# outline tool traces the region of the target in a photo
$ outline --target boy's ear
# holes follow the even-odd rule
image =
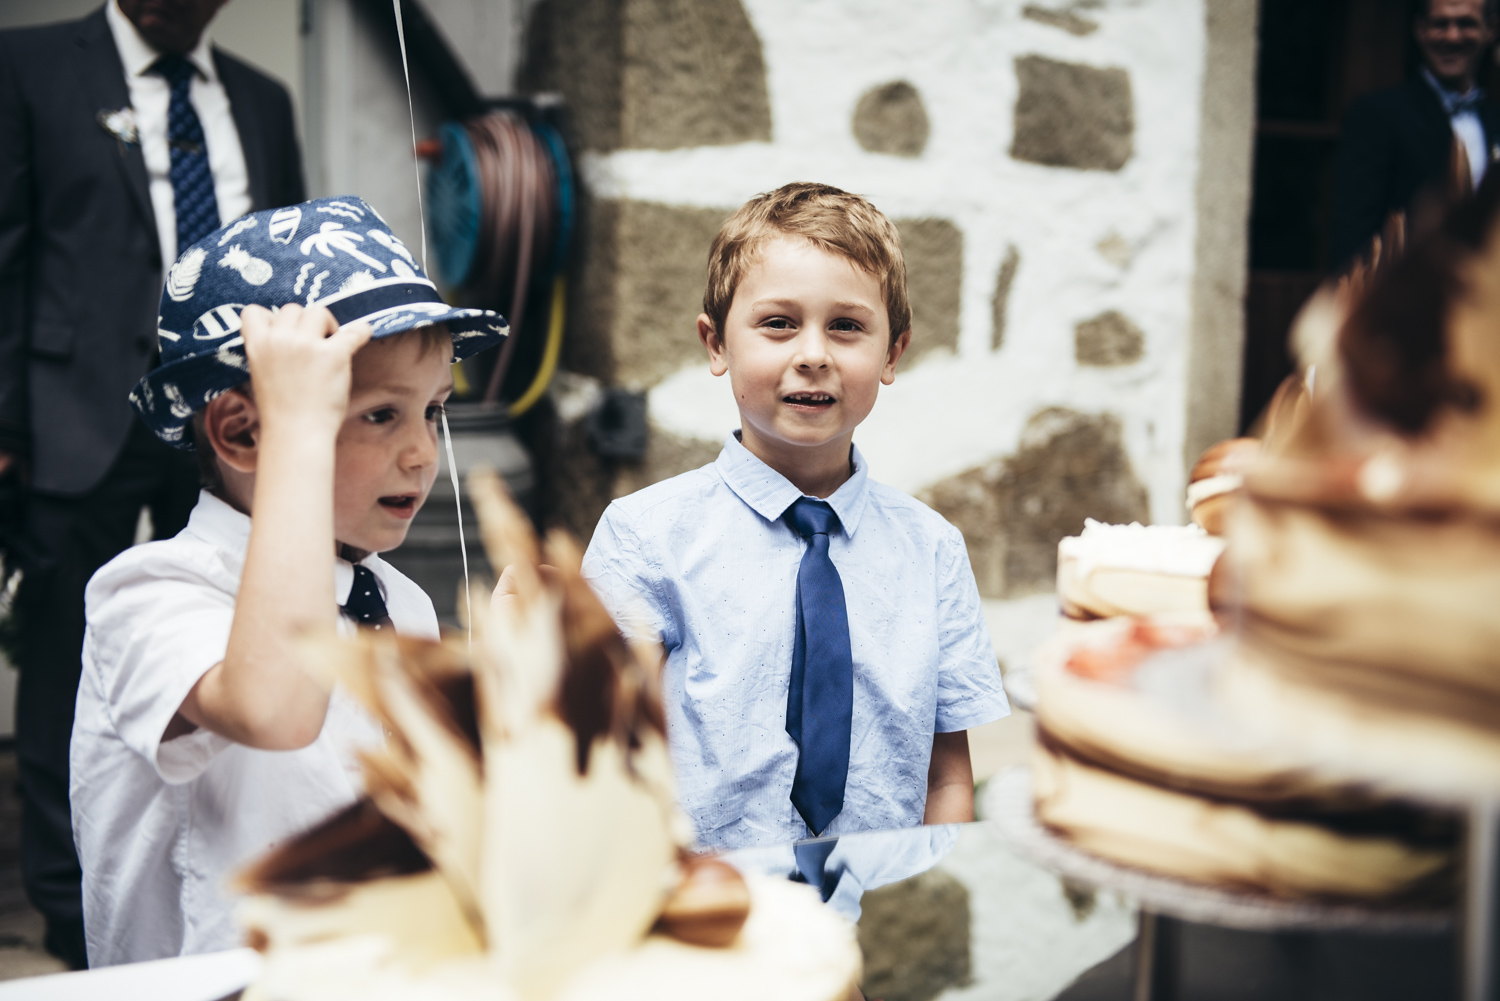
[[[701,313],[697,320],[697,328],[698,336],[708,352],[711,372],[716,376],[723,376],[728,370],[727,359],[722,338],[716,330],[712,319],[705,313]]]
[[[204,433],[219,459],[233,470],[243,473],[253,473],[257,466],[259,430],[260,431],[258,410],[253,397],[237,388],[223,394],[208,403],[204,411]]]
[[[886,363],[882,371],[881,378],[882,384],[889,385],[894,382],[896,368],[899,361],[909,347],[911,339],[911,331],[908,327],[893,341],[888,352]]]

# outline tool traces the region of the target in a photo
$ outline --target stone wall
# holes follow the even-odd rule
[[[823,180],[866,195],[898,222],[907,254],[914,316],[913,350],[857,438],[877,478],[929,500],[965,532],[984,596],[1000,603],[1049,590],[1056,538],[1081,529],[1083,517],[1181,522],[1185,454],[1230,433],[1238,364],[1253,83],[1254,5],[1250,0],[1098,0],[1050,3],[950,0],[541,0],[530,23],[527,82],[566,94],[581,143],[585,225],[565,366],[575,373],[647,393],[653,439],[640,463],[595,461],[568,520],[585,537],[605,499],[706,461],[738,420],[727,385],[710,374],[694,335],[708,243],[722,217],[750,196],[793,180]]]

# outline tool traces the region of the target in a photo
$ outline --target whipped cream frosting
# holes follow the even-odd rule
[[[1081,536],[1066,537],[1059,542],[1059,557],[1075,559],[1079,576],[1084,577],[1102,567],[1189,577],[1206,577],[1225,548],[1225,540],[1209,534],[1196,525],[1179,526],[1130,524],[1113,525],[1087,519]]]

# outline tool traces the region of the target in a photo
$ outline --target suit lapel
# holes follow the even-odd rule
[[[96,116],[100,111],[121,109],[131,104],[123,67],[102,8],[79,23],[75,39],[78,50],[79,78],[91,103],[90,112]],[[149,194],[149,180],[140,146],[136,144],[115,143],[115,159],[141,218],[155,244],[157,237],[156,221]]]
[[[267,168],[265,157],[266,144],[261,133],[261,121],[253,106],[254,102],[237,67],[229,64],[221,55],[218,49],[214,47],[213,54],[215,66],[229,102],[246,164],[249,191],[253,212],[269,207]]]

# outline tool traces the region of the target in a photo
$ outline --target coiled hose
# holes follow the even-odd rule
[[[482,399],[487,404],[498,404],[503,383],[516,355],[532,285],[552,286],[545,343],[538,369],[529,386],[508,408],[513,417],[525,412],[539,400],[556,369],[564,326],[565,290],[563,272],[573,216],[572,170],[560,134],[544,121],[534,125],[510,109],[498,109],[460,124],[445,124],[441,134],[441,157],[428,179],[434,211],[431,217],[441,278],[448,285],[464,289],[466,299],[503,313],[511,323],[512,334],[506,341],[486,381]]]

